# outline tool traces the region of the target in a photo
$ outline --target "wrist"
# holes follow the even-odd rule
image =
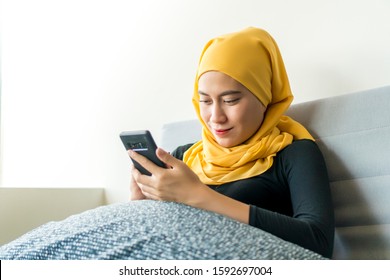
[[[249,223],[249,215],[250,207],[249,205],[229,197],[217,192],[210,188],[206,185],[202,184],[202,186],[197,189],[196,193],[191,201],[188,205],[209,211],[215,212],[247,224]]]
[[[193,190],[185,203],[186,204],[193,207],[200,208],[204,208],[205,203],[206,204],[210,197],[210,191],[212,191],[209,187],[201,182],[199,182],[195,188]]]

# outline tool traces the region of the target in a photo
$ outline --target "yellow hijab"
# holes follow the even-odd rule
[[[289,117],[283,115],[290,105],[293,99],[287,75],[281,55],[277,45],[273,38],[266,31],[256,28],[248,28],[241,31],[221,36],[210,40],[205,46],[201,55],[195,81],[194,93],[192,101],[199,119],[202,125],[202,140],[194,144],[184,155],[183,160],[199,177],[203,183],[211,185],[218,185],[259,175],[269,169],[273,163],[273,157],[295,139],[313,139],[307,130],[300,124]],[[198,81],[201,75],[209,71],[218,71],[228,75],[243,85],[257,97],[267,108],[262,125],[256,133],[244,143],[234,147],[226,148],[219,145],[200,116],[198,85]]]

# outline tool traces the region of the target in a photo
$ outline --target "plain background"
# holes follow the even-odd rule
[[[298,0],[292,1],[272,0],[187,0],[145,0],[141,1],[123,0],[3,0],[1,4],[2,19],[1,48],[1,123],[0,186],[31,188],[105,188],[108,202],[125,201],[128,197],[129,171],[130,161],[119,139],[119,133],[124,130],[150,129],[159,142],[161,127],[164,123],[195,118],[191,102],[194,77],[200,53],[207,41],[213,37],[252,26],[266,29],[277,41],[282,53],[295,97],[295,103],[378,87],[390,84],[390,1],[384,0]]]

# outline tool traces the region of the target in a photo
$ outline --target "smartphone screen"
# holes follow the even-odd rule
[[[127,131],[120,133],[120,138],[127,151],[128,150],[132,150],[144,156],[157,165],[161,167],[165,168],[165,164],[157,158],[156,152],[157,146],[149,130],[140,130],[138,131]],[[150,172],[137,162],[131,158],[135,167],[143,174],[151,176]]]

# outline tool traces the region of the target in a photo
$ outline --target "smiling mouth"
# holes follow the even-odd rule
[[[215,134],[219,136],[222,136],[228,133],[232,128],[228,128],[230,129],[214,129]]]

